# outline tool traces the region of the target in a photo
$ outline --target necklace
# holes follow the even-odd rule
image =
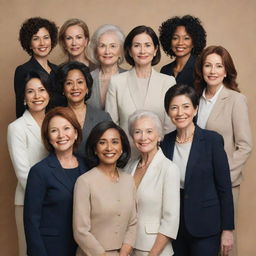
[[[192,140],[194,133],[194,131],[191,135],[183,140],[181,140],[177,135],[176,138],[176,142],[179,144],[183,144],[188,142]]]

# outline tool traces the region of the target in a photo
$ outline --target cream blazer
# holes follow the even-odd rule
[[[213,108],[206,124],[206,129],[215,131],[222,135],[224,139],[224,147],[227,154],[228,159],[230,167],[231,175],[232,186],[236,186],[241,184],[242,178],[242,169],[248,158],[252,149],[252,140],[250,127],[248,113],[248,109],[246,97],[242,94],[230,89],[223,87]]]
[[[76,255],[79,256],[85,255],[92,256],[96,256],[108,251],[120,249],[123,243],[127,243],[133,247],[134,245],[136,234],[136,224],[137,220],[136,211],[136,190],[132,176],[122,171],[119,171],[119,181],[116,183],[111,182],[108,177],[97,168],[93,168],[88,172],[79,177],[75,185],[74,194],[73,225],[74,237],[79,247]]]
[[[134,248],[144,251],[150,251],[154,243],[158,233],[159,233],[176,240],[179,224],[180,189],[180,173],[178,167],[170,160],[165,157],[161,149],[159,149],[148,168],[137,190],[137,209],[138,213],[137,228],[137,235]],[[170,241],[160,255],[163,256],[172,255],[173,251],[172,246]],[[139,161],[138,159],[125,168],[129,171],[133,176]]]
[[[22,116],[13,122],[9,124],[7,132],[7,140],[10,157],[12,161],[13,167],[15,171],[18,182],[16,189],[15,198],[15,205],[24,205],[24,196],[27,179],[28,174],[31,167],[35,164],[40,161],[47,156],[47,152],[42,142],[41,137],[41,129],[28,110],[26,110]]]
[[[164,99],[166,91],[172,86],[176,83],[174,77],[162,74],[156,71],[152,67],[152,71],[148,87],[147,94],[145,97],[145,101],[142,100],[140,95],[138,92],[138,88],[135,68],[128,71],[111,77],[109,88],[107,93],[106,102],[106,111],[110,113],[113,121],[119,125],[128,133],[128,118],[134,111],[142,109],[152,111],[156,113],[159,117],[163,124],[165,134],[175,129],[175,126],[171,122],[165,111],[164,106]]]

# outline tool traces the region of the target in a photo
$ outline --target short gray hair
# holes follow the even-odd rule
[[[133,137],[133,128],[135,121],[136,121],[143,118],[148,118],[153,121],[154,124],[156,128],[161,139],[163,138],[163,128],[162,123],[159,117],[156,113],[146,110],[138,110],[129,116],[128,123],[128,130],[131,137]]]
[[[95,64],[99,66],[101,64],[100,63],[97,58],[96,53],[97,46],[99,38],[104,34],[110,32],[114,33],[116,35],[120,42],[121,51],[122,53],[120,61],[117,63],[120,64],[122,63],[124,59],[123,52],[123,45],[125,38],[125,36],[121,29],[118,26],[110,24],[106,24],[101,26],[94,32],[94,33],[91,38],[91,39],[87,48],[87,54],[89,59]]]

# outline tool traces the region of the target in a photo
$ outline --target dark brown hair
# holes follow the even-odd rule
[[[73,148],[73,150],[77,148],[79,144],[82,140],[82,134],[81,127],[77,119],[75,114],[70,108],[66,107],[56,107],[48,112],[45,117],[42,125],[41,132],[42,139],[45,147],[49,152],[53,152],[55,150],[54,149],[50,142],[49,135],[49,124],[52,118],[56,116],[59,116],[64,118],[69,121],[74,128],[77,132],[77,138],[74,143]]]
[[[223,84],[228,88],[235,91],[240,92],[239,87],[238,89],[238,84],[236,81],[237,76],[237,72],[235,67],[231,56],[227,50],[224,47],[220,46],[210,46],[206,48],[205,48],[202,53],[198,56],[195,66],[194,75],[195,79],[194,82],[195,88],[199,96],[200,95],[201,95],[204,89],[207,85],[203,77],[203,66],[207,56],[214,53],[220,56],[222,60],[226,72],[226,76],[223,81]]]

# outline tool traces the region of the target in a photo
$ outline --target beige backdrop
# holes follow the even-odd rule
[[[256,91],[255,87],[256,59],[255,41],[256,37],[256,0],[216,0],[212,1],[202,0],[189,0],[185,1],[169,0],[131,0],[127,1],[113,0],[75,0],[71,1],[55,0],[34,1],[30,0],[0,0],[0,86],[1,94],[0,103],[1,107],[0,130],[0,159],[1,163],[0,180],[0,255],[7,256],[17,256],[17,238],[14,217],[14,209],[13,204],[16,179],[9,158],[6,142],[6,127],[15,117],[15,102],[13,86],[13,77],[16,66],[25,62],[28,58],[27,54],[21,50],[18,40],[18,33],[21,23],[26,19],[33,16],[39,16],[51,19],[60,27],[66,19],[76,17],[85,20],[90,28],[91,34],[100,24],[111,23],[121,26],[126,34],[135,26],[143,24],[152,26],[156,31],[161,22],[172,16],[190,14],[200,17],[208,34],[207,45],[217,44],[226,47],[232,55],[238,71],[238,79],[241,90],[248,98],[252,131],[255,132],[255,107]],[[255,234],[256,228],[255,214],[256,210],[256,167],[256,155],[254,151],[244,170],[244,182],[242,183],[239,210],[238,230],[239,238],[239,251],[241,256],[251,256],[256,255]],[[63,57],[58,46],[51,55],[51,61],[57,64],[63,62]],[[170,61],[164,55],[158,68]]]

